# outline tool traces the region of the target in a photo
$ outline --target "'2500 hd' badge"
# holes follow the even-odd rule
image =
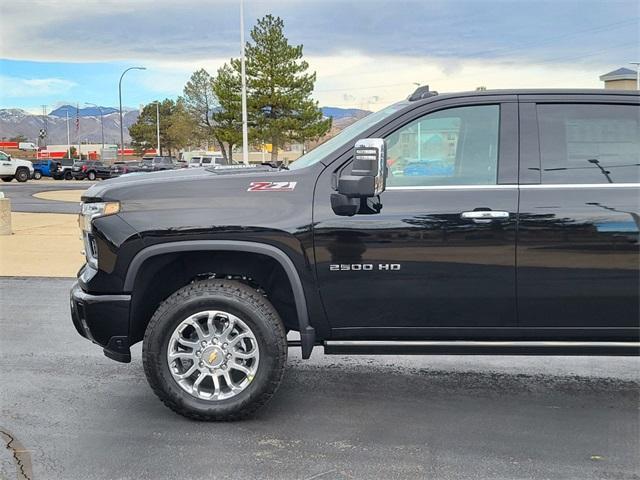
[[[273,182],[262,181],[258,182],[251,182],[249,187],[247,191],[272,191],[283,192],[292,191],[295,189],[297,182]]]

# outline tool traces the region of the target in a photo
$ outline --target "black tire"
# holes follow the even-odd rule
[[[88,180],[92,181],[96,180],[96,173],[92,171],[89,171],[87,175]]]
[[[26,168],[19,168],[16,172],[15,177],[18,182],[23,183],[28,181],[30,174],[28,169]]]
[[[73,178],[73,177],[70,171],[66,171],[64,174],[64,180],[72,180]]]
[[[287,356],[286,332],[279,315],[267,299],[256,290],[239,282],[227,280],[207,280],[193,283],[180,289],[161,303],[147,326],[143,343],[143,366],[150,386],[163,403],[176,412],[191,419],[207,421],[228,421],[239,420],[253,414],[269,400],[277,389],[283,377]],[[218,309],[227,311],[241,318],[254,333],[260,350],[260,361],[253,381],[242,391],[235,396],[224,400],[212,401],[203,400],[191,395],[182,389],[173,378],[169,369],[166,354],[170,337],[178,324],[191,315],[205,309]]]
[[[42,178],[42,174],[41,172],[36,170],[35,172],[34,170],[33,178],[36,180],[38,180]]]
[[[11,177],[2,177],[2,181],[7,182],[7,183],[12,181],[14,179]]]

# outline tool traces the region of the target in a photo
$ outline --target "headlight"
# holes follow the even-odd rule
[[[96,202],[94,203],[81,203],[81,212],[79,216],[79,225],[81,229],[86,232],[91,232],[91,223],[93,219],[116,214],[120,211],[120,206],[119,202]]]

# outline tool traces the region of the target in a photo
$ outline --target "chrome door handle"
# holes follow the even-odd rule
[[[509,212],[504,211],[482,210],[464,212],[460,215],[462,219],[480,220],[505,219],[508,219],[510,215]]]

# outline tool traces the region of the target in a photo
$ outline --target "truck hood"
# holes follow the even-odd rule
[[[172,196],[169,192],[183,191],[182,196],[188,196],[192,192],[195,199],[200,195],[196,192],[202,188],[202,184],[206,183],[209,187],[225,184],[232,178],[238,180],[241,185],[247,185],[244,190],[249,186],[252,180],[263,180],[267,178],[271,181],[278,181],[281,176],[291,176],[287,170],[281,170],[265,165],[260,166],[240,167],[233,166],[220,168],[188,168],[177,170],[142,173],[132,173],[115,178],[103,181],[90,187],[82,196],[82,201],[113,200],[125,200],[129,198],[159,198]]]
[[[11,158],[12,162],[14,162],[19,166],[28,167],[29,169],[33,169],[33,164],[31,161],[14,157]]]

